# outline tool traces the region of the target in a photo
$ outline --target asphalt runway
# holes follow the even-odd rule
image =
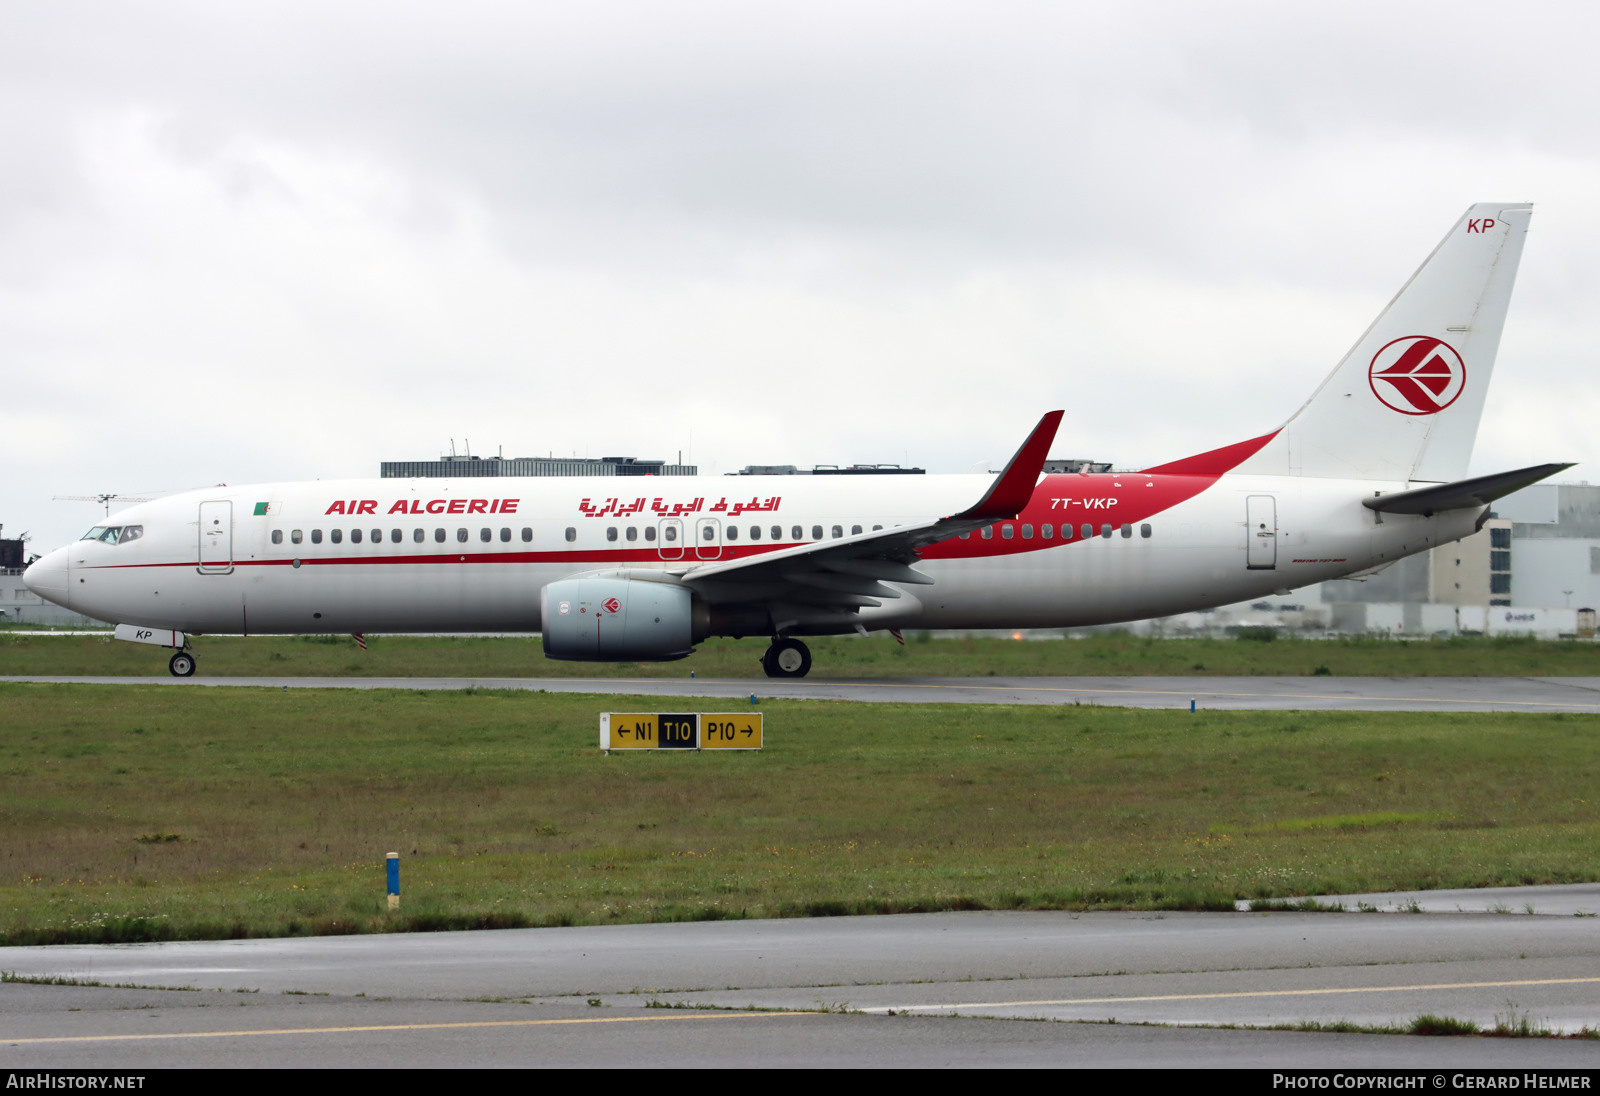
[[[1600,1069],[1600,1041],[1447,1038],[1248,1029],[1295,1023],[1405,1024],[1427,1012],[1491,1025],[1522,1020],[1569,1032],[1600,1025],[1600,885],[1430,893],[1432,912],[1113,913],[1001,912],[617,926],[486,932],[0,950],[0,1064],[11,1068],[296,1065],[325,1066],[692,1066],[697,1065],[1406,1067]],[[1419,908],[1402,896],[1363,896],[1380,909]],[[93,984],[37,984],[28,978]]]
[[[242,687],[443,690],[472,688],[727,699],[749,702],[749,698],[819,699],[867,702],[1060,705],[1083,704],[1146,708],[1187,708],[1192,700],[1201,708],[1232,710],[1555,712],[1600,713],[1600,677],[1383,678],[1373,677],[1069,677],[858,679],[807,678],[802,680],[654,678],[315,678],[305,677],[209,678],[2,676],[0,681],[139,685],[177,687]]]

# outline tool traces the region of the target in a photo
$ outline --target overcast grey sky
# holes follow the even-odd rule
[[[1469,203],[1532,200],[1537,208],[1474,462],[1475,472],[1596,456],[1600,155],[1600,8],[1580,3],[826,3],[258,3],[7,1],[0,38],[0,522],[42,551],[83,532],[101,510],[52,495],[175,491],[214,483],[376,475],[379,460],[428,458],[469,437],[474,453],[676,456],[718,473],[753,463],[893,461],[953,472],[1008,456],[1045,409],[1068,410],[1054,453],[1146,465],[1265,432],[1295,410]]]

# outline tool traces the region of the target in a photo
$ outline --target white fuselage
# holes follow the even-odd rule
[[[213,634],[541,630],[540,592],[548,583],[593,572],[667,572],[949,515],[984,493],[990,476],[901,476],[519,478],[324,481],[203,490],[138,505],[106,519],[105,528],[143,527],[137,538],[117,543],[85,539],[59,549],[32,565],[28,585],[55,602],[111,622]],[[1484,510],[1456,510],[1430,517],[1374,514],[1360,499],[1408,485],[1284,476],[1119,473],[1041,476],[1028,507],[1015,519],[925,548],[917,568],[935,582],[897,587],[904,596],[859,611],[864,628],[1063,627],[1135,620],[1240,601],[1362,571],[1473,533]]]

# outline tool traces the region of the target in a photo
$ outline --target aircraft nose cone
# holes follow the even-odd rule
[[[41,558],[26,568],[23,577],[25,585],[33,592],[42,598],[69,608],[69,562],[67,549],[58,549]]]

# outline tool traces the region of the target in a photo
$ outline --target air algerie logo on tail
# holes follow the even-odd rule
[[[1369,383],[1376,397],[1388,407],[1403,414],[1418,416],[1435,414],[1450,406],[1463,391],[1466,377],[1465,365],[1459,354],[1442,340],[1429,336],[1408,336],[1390,342],[1373,357],[1369,371]]]

